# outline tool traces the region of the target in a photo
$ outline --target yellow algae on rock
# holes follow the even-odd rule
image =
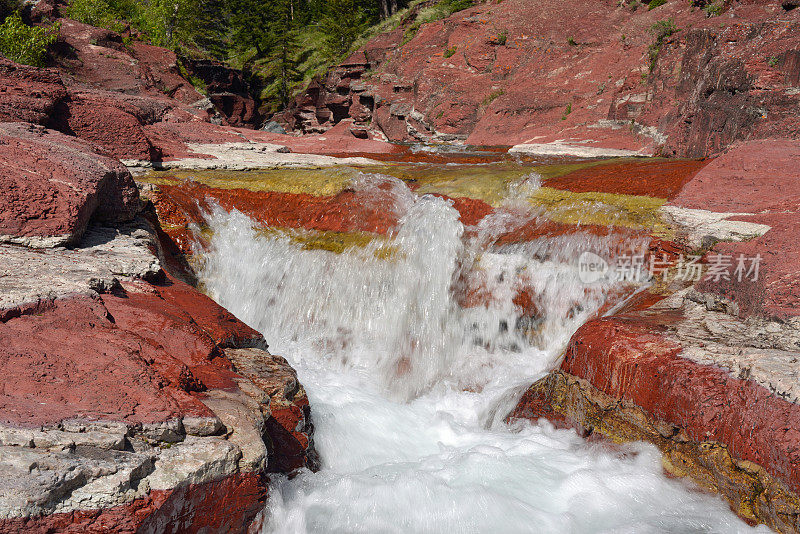
[[[543,187],[536,190],[528,199],[531,204],[545,209],[547,217],[556,222],[575,224],[591,224],[609,226],[620,226],[639,229],[646,229],[659,234],[664,234],[667,230],[658,210],[667,200],[652,197],[593,192],[577,193]]]
[[[355,231],[349,232],[324,231],[277,227],[268,227],[260,230],[259,234],[267,236],[281,236],[285,237],[305,250],[322,250],[340,254],[352,249],[366,249],[371,246],[373,256],[379,259],[392,259],[397,253],[397,247],[390,244],[390,238],[383,235],[366,232]]]
[[[308,194],[318,196],[330,196],[338,193],[347,187],[360,170],[351,167],[342,166],[320,169],[278,169],[239,171],[211,170],[196,171],[184,170],[154,171],[136,179],[139,181],[159,185],[174,185],[184,180],[190,180],[211,187],[221,189],[244,189],[252,191],[269,191],[298,194]]]
[[[138,177],[136,181],[158,185],[175,185],[185,180],[190,180],[210,187],[222,189],[243,189],[253,191],[269,191],[320,196],[335,195],[351,185],[353,179],[360,173],[376,173],[394,177],[404,181],[420,194],[433,193],[457,198],[464,197],[482,200],[495,206],[507,196],[509,187],[531,173],[536,173],[545,181],[583,168],[610,163],[606,160],[588,162],[564,163],[549,165],[525,165],[512,162],[488,164],[455,165],[443,164],[390,164],[356,168],[344,166],[316,169],[270,169],[243,171],[217,170],[183,170],[153,171]]]

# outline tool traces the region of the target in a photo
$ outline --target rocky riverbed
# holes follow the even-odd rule
[[[326,478],[314,439],[314,407],[292,364],[270,350],[268,332],[290,351],[298,348],[241,302],[235,287],[218,285],[200,259],[219,244],[208,231],[211,212],[236,210],[295,255],[311,250],[337,257],[369,249],[370,262],[408,256],[410,250],[395,242],[407,206],[419,204],[463,231],[452,243],[469,243],[490,262],[544,241],[602,243],[610,261],[632,242],[641,244],[643,265],[659,264],[658,276],[606,290],[603,302],[564,310],[563,344],[546,345],[554,359],[536,373],[507,375],[517,394],[493,400],[495,444],[508,453],[510,430],[538,436],[540,417],[603,443],[645,440],[660,448],[665,470],[724,497],[738,517],[783,532],[798,531],[797,378],[800,350],[800,249],[797,245],[800,190],[797,126],[799,13],[790,2],[742,1],[728,3],[718,18],[680,2],[634,12],[616,2],[571,5],[508,0],[482,4],[422,27],[402,46],[407,27],[376,36],[344,63],[317,80],[277,119],[290,133],[259,131],[260,119],[235,70],[217,78],[240,81],[202,95],[182,77],[173,52],[63,18],[60,37],[71,52],[54,56],[49,68],[28,67],[0,58],[0,400],[0,532],[245,532],[251,524],[291,530],[304,502],[290,497]],[[446,301],[461,314],[493,313],[504,302],[498,353],[535,338],[549,313],[533,278],[511,288],[478,269],[457,276]],[[422,395],[445,375],[413,358],[422,340],[377,363],[391,370],[406,396]],[[651,73],[645,58],[653,40],[648,28],[668,16],[681,28],[663,43]],[[508,203],[536,213],[485,238],[486,220],[516,220]],[[458,395],[479,394],[488,383],[456,379]],[[58,4],[38,2],[32,16],[58,16]],[[334,397],[319,393],[328,431]],[[547,261],[550,248],[535,249],[525,261]],[[684,277],[688,258],[701,269],[696,277]],[[366,187],[362,171],[388,181]],[[465,141],[492,149],[446,149]],[[239,319],[200,290],[226,300]],[[714,519],[729,521],[723,506],[715,505]],[[338,441],[325,439],[329,463]],[[299,358],[307,377],[316,367]],[[706,159],[649,158],[654,154]],[[301,474],[295,486],[283,476]]]

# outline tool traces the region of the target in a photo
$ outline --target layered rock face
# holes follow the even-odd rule
[[[252,96],[252,91],[249,83],[245,78],[242,72],[233,69],[219,62],[208,60],[197,60],[185,57],[181,61],[191,74],[202,80],[206,85],[207,96],[216,107],[225,116],[228,123],[232,126],[260,125],[260,116],[258,112],[258,104]]]
[[[654,280],[648,296],[635,301],[615,315],[592,320],[579,329],[568,344],[561,367],[529,388],[509,418],[536,420],[544,416],[559,425],[577,428],[584,436],[596,435],[616,441],[647,440],[664,451],[664,468],[673,474],[692,478],[704,488],[721,493],[742,517],[766,524],[779,532],[796,532],[800,527],[800,481],[797,470],[797,421],[800,416],[797,361],[800,356],[800,311],[796,281],[800,268],[795,241],[799,212],[796,162],[800,152],[793,141],[773,140],[738,144],[706,166],[676,192],[662,209],[675,231],[673,247],[677,253],[697,254],[704,269],[696,283]],[[737,276],[735,271],[739,257],[758,261],[758,276]],[[723,258],[730,263],[730,273],[711,270]]]
[[[569,4],[544,1],[507,0],[501,3],[483,3],[442,20],[425,24],[414,34],[410,15],[397,29],[377,36],[346,61],[317,80],[277,119],[296,131],[315,133],[345,122],[353,136],[428,142],[459,140],[478,145],[529,145],[528,150],[541,153],[575,152],[575,147],[613,149],[642,154],[661,153],[695,157],[713,154],[737,140],[775,136],[796,137],[797,132],[799,13],[776,2],[728,2],[720,15],[712,17],[685,2],[670,2],[651,10],[613,1]]]
[[[1,123],[0,138],[4,182],[0,195],[6,244],[0,244],[0,371],[4,375],[0,406],[0,532],[163,532],[212,531],[244,532],[263,507],[269,471],[287,473],[302,467],[317,468],[308,401],[292,367],[282,358],[269,353],[263,337],[208,298],[168,272],[182,261],[148,209],[144,210],[131,176],[118,162],[99,154],[84,141],[29,124]]]

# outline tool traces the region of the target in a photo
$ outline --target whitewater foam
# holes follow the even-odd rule
[[[525,205],[524,198],[539,185],[533,176],[514,186],[507,202],[473,228],[464,228],[451,201],[431,195],[415,196],[399,179],[363,174],[351,186],[370,192],[369,199],[398,216],[398,224],[387,237],[340,253],[305,249],[284,232],[264,233],[244,214],[215,207],[207,218],[213,233],[199,276],[212,297],[264,334],[272,351],[285,356],[296,368],[310,398],[322,471],[274,480],[263,526],[265,532],[733,532],[749,530],[719,498],[703,494],[662,475],[657,449],[640,443],[617,448],[588,444],[571,431],[555,429],[546,422],[506,426],[502,421],[523,390],[555,364],[572,333],[602,307],[608,294],[620,288],[609,283],[582,284],[575,264],[582,251],[589,249],[610,256],[620,251],[619,236],[600,237],[586,233],[540,238],[521,244],[497,245],[497,237],[543,216]],[[523,290],[533,295],[534,310],[524,315],[514,299]],[[632,240],[624,246],[642,248],[646,243]]]

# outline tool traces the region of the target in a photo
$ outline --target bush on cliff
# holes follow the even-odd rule
[[[648,50],[649,64],[649,72],[652,73],[655,68],[658,56],[664,43],[670,36],[679,31],[673,19],[670,18],[666,20],[659,20],[651,26],[650,31],[655,36],[655,42],[649,46]]]
[[[403,40],[403,44],[411,40],[422,25],[428,23],[443,19],[459,11],[472,7],[476,3],[472,0],[440,0],[439,2],[429,7],[420,10],[416,16],[412,24],[406,29]]]
[[[344,58],[356,45],[378,29],[397,22],[408,5],[431,5],[411,12],[416,16],[415,25],[447,16],[451,13],[472,5],[474,0],[441,0],[437,3],[420,0],[71,0],[66,10],[67,17],[120,32],[129,26],[153,44],[173,49],[182,56],[215,58],[252,74],[251,86],[261,87],[260,99],[267,104],[263,112],[275,111],[306,86],[311,78]]]
[[[0,27],[0,54],[15,62],[39,67],[44,66],[48,49],[57,39],[59,28],[59,24],[54,24],[48,27],[28,26],[22,20],[19,13],[15,12],[7,17]]]
[[[198,38],[206,33],[212,21],[203,15],[210,14],[212,18],[224,17],[224,13],[209,13],[204,7],[208,4],[212,4],[211,0],[72,0],[66,10],[66,15],[70,18],[88,24],[121,32],[129,25],[139,31],[151,42],[156,45],[169,48],[176,48],[182,45],[196,46]],[[212,36],[212,40],[222,39],[222,35]]]

